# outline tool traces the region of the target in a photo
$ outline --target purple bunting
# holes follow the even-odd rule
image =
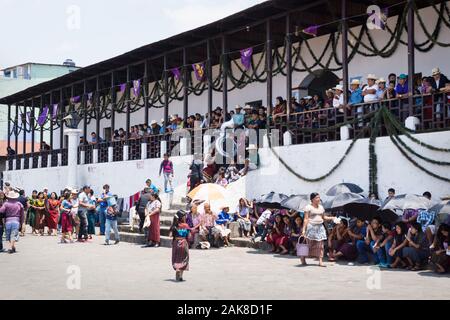
[[[43,126],[45,124],[48,114],[49,109],[48,106],[45,106],[42,111],[38,118],[37,123],[41,126]]]
[[[205,68],[203,63],[197,63],[192,65],[194,72],[195,75],[197,80],[200,81],[204,81],[205,77]]]
[[[180,68],[174,68],[172,69],[171,70],[171,71],[175,79],[178,81],[181,79],[181,73],[179,69]]]
[[[311,26],[310,26],[302,30],[303,33],[314,36],[315,37],[317,36],[318,32],[318,30],[319,26],[317,25],[313,25]]]
[[[54,104],[53,107],[52,118],[53,120],[57,118],[58,106],[58,104]]]
[[[76,104],[74,103],[79,103],[81,99],[81,96],[76,96],[71,98],[72,103]]]
[[[125,92],[127,84],[125,83],[124,83],[120,85],[120,90],[122,93]]]
[[[135,97],[139,97],[140,91],[141,80],[134,80],[133,83],[133,92],[135,96]]]
[[[241,62],[245,69],[248,70],[251,68],[252,56],[253,52],[253,48],[249,48],[241,50],[240,49],[241,58]]]

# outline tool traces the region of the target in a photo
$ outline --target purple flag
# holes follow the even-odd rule
[[[133,92],[135,96],[135,97],[139,97],[140,91],[140,87],[141,81],[139,80],[134,80],[133,83]]]
[[[48,106],[45,106],[42,111],[38,118],[37,123],[41,126],[43,126],[45,124],[47,117],[49,109]]]
[[[240,50],[241,58],[241,62],[245,68],[247,70],[249,70],[251,68],[252,56],[253,52],[253,48],[248,48],[246,49]]]
[[[57,117],[58,108],[58,104],[54,104],[53,106],[52,119],[56,119]]]
[[[120,85],[120,90],[122,93],[125,92],[127,84],[125,83],[124,83]]]
[[[80,96],[76,96],[71,98],[72,103],[76,104],[74,103],[79,103],[81,99],[81,98]]]
[[[302,30],[303,33],[314,36],[314,37],[317,36],[318,32],[318,30],[319,26],[317,25],[313,25],[311,26],[310,26]]]
[[[205,73],[204,64],[202,63],[197,63],[192,65],[194,72],[195,75],[197,80],[200,81],[204,81],[205,77]]]
[[[176,80],[179,81],[181,78],[181,74],[179,68],[175,68],[171,69],[171,71]]]

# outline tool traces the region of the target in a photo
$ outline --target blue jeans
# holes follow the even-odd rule
[[[100,234],[105,234],[106,213],[106,209],[108,208],[104,208],[100,207],[98,213],[99,213],[98,215],[100,230]]]
[[[378,259],[379,263],[386,264],[392,264],[393,262],[393,257],[389,255],[389,251],[392,245],[392,241],[393,243],[392,239],[391,241],[387,242],[384,247],[379,248],[379,249],[376,253],[376,258]]]
[[[106,225],[105,223],[106,228],[105,235],[105,241],[108,242],[109,242],[110,238],[111,227],[113,229],[115,236],[115,240],[118,241],[120,240],[117,224],[117,220],[114,220],[106,219]]]
[[[369,246],[366,244],[365,240],[358,240],[356,244],[357,249],[358,253],[358,262],[361,263],[365,263],[369,262],[369,258],[368,254],[372,254],[370,255],[373,256],[375,264],[381,263],[378,257],[378,254],[374,254],[373,251],[373,247],[375,243],[375,241],[371,241]]]
[[[16,221],[12,221],[10,222],[6,222],[5,226],[6,234],[6,241],[10,242],[13,241],[19,241],[19,233],[20,223]]]

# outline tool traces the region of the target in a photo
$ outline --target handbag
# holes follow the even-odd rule
[[[150,214],[149,216],[148,214],[145,218],[143,227],[145,228],[149,228],[151,224]]]
[[[304,236],[300,236],[302,237],[299,237],[296,247],[297,256],[300,257],[308,257],[309,255],[309,245],[305,243],[305,239]]]

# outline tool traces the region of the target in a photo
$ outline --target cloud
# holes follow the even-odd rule
[[[219,1],[201,1],[185,0],[178,2],[182,4],[174,8],[164,8],[163,11],[164,15],[173,22],[174,32],[180,32],[187,31],[221,19],[245,9],[256,4],[267,1],[265,0],[259,0],[243,1],[239,0]]]

